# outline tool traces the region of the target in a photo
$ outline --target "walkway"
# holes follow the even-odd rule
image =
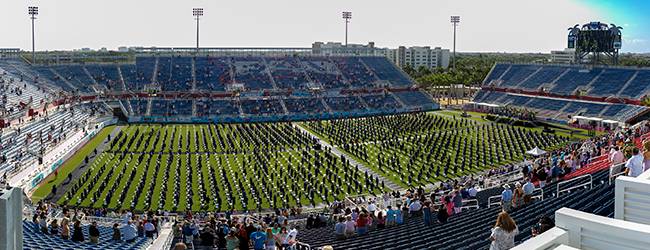
[[[344,157],[349,160],[349,162],[352,167],[358,166],[359,169],[364,172],[368,172],[371,176],[376,177],[386,185],[389,189],[394,190],[402,190],[401,186],[382,176],[376,173],[372,169],[368,168],[363,164],[357,161],[343,152],[337,147],[332,146],[331,144],[323,140],[309,131],[305,129],[296,123],[291,123],[295,126],[302,131],[308,134],[313,138],[317,139],[318,143],[320,144],[322,148],[327,148],[331,149],[331,153],[340,158],[343,154]]]
[[[90,164],[86,164],[82,161],[78,167],[77,165],[71,173],[72,177],[72,181],[65,181],[59,185],[57,193],[52,196],[50,196],[46,199],[52,201],[57,201],[61,197],[67,192],[69,187],[73,185],[76,180],[86,171],[85,167],[86,167],[92,164],[94,159],[111,145],[105,140],[97,146],[97,154],[92,153],[88,155],[89,163]],[[111,130],[110,138],[115,138],[119,132],[121,130],[119,126],[115,126],[112,132]],[[67,178],[67,176],[63,176],[63,178]]]

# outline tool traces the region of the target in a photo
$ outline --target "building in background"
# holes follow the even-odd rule
[[[348,44],[347,47],[341,43],[337,42],[316,42],[312,44],[312,53],[318,55],[370,55],[387,57],[391,61],[400,67],[404,67],[408,65],[416,69],[422,66],[426,67],[430,69],[437,68],[448,68],[450,60],[450,53],[449,49],[443,49],[439,47],[419,46],[409,47],[401,46],[395,49],[387,48],[376,48],[374,41],[367,44]]]
[[[566,64],[571,64],[575,62],[575,49],[568,49],[568,48],[561,51],[551,51],[551,56],[550,61],[551,63]]]
[[[395,64],[401,67],[404,67],[408,65],[416,69],[421,67],[425,67],[430,69],[437,68],[446,68],[449,66],[450,52],[448,49],[443,49],[439,47],[432,48],[428,46],[420,47],[422,46],[408,47],[400,46],[396,51],[395,61],[394,59]]]

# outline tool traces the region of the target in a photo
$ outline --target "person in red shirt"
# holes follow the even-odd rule
[[[356,222],[357,230],[357,234],[359,235],[363,235],[367,233],[367,225],[368,221],[367,214],[365,213],[361,213],[359,216],[359,217]]]

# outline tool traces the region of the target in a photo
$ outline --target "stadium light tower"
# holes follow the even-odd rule
[[[456,68],[456,31],[457,27],[460,22],[460,16],[451,16],[451,22],[453,26],[454,30],[453,33],[453,65],[454,71]]]
[[[193,8],[193,16],[195,17],[196,21],[196,51],[198,55],[199,49],[199,21],[201,16],[203,16],[203,8]]]
[[[32,22],[32,64],[35,63],[35,28],[35,21],[36,17],[38,14],[38,7],[36,6],[29,6],[28,9],[28,14],[32,16],[30,18]]]
[[[342,11],[342,16],[345,21],[345,46],[349,45],[348,44],[348,23],[351,21],[349,21],[352,17],[352,12],[348,11],[344,11],[343,13]]]

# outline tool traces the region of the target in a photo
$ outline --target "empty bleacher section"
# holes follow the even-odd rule
[[[86,96],[90,100],[100,98],[108,102],[120,99],[132,122],[143,121],[167,121],[166,116],[197,116],[198,120],[219,118],[219,116],[245,116],[249,119],[260,114],[266,121],[275,116],[284,116],[276,120],[293,120],[386,114],[438,109],[438,105],[424,92],[414,87],[414,82],[402,71],[383,57],[355,56],[202,56],[198,57],[150,55],[136,57],[134,64],[64,64],[31,66],[19,61],[0,61],[0,69],[5,67],[30,81],[56,88],[75,95]],[[152,91],[163,93],[163,95],[151,96]]]
[[[646,107],[642,105],[642,99],[650,94],[650,69],[640,68],[608,67],[601,66],[555,65],[499,64],[495,65],[490,73],[485,79],[483,89],[475,96],[474,101],[478,103],[487,103],[505,106],[516,106],[534,110],[538,112],[537,117],[565,120],[568,115],[576,115],[606,119],[625,122],[648,111]]]
[[[18,166],[17,164],[25,164],[35,160],[67,137],[80,130],[84,127],[87,122],[96,112],[91,110],[91,108],[82,106],[78,106],[72,109],[63,109],[56,111],[52,111],[46,116],[37,121],[30,123],[19,130],[15,129],[7,130],[3,132],[0,138],[0,152],[2,152],[2,158],[6,158],[6,162],[0,162],[0,171],[11,169]]]
[[[602,103],[564,99],[551,98],[540,96],[532,96],[507,93],[495,91],[481,90],[474,100],[476,102],[496,104],[506,106],[514,106],[523,107],[537,112],[537,116],[560,120],[565,119],[569,116],[574,116],[579,115],[584,116],[597,117],[624,122],[639,113],[647,109],[646,107],[633,105],[606,103]]]

